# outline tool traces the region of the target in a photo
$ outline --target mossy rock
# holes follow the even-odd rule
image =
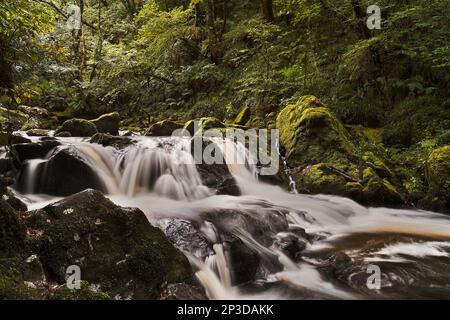
[[[21,221],[17,212],[4,200],[0,198],[0,300],[7,299],[42,299],[42,294],[43,288],[37,287],[43,283],[45,277],[42,266],[39,259],[33,257],[26,241],[26,229]]]
[[[249,107],[248,106],[244,106],[239,112],[234,121],[234,124],[239,125],[244,125],[248,122],[250,121],[251,115],[251,111]]]
[[[286,107],[279,113],[277,120],[277,127],[280,131],[280,144],[284,149],[288,163],[292,166],[307,165],[312,163],[329,162],[346,162],[348,157],[355,157],[356,153],[356,149],[352,142],[348,132],[340,121],[314,96],[307,96],[299,99],[297,103]]]
[[[129,137],[123,136],[113,136],[109,134],[101,133],[97,133],[88,141],[91,143],[95,143],[100,144],[106,147],[113,147],[117,149],[123,149],[133,144],[133,140]]]
[[[147,136],[172,136],[173,132],[176,130],[182,129],[183,128],[183,124],[169,120],[164,120],[154,124],[149,128],[145,134]]]
[[[74,118],[64,122],[55,132],[55,134],[57,134],[63,132],[68,132],[74,137],[88,137],[93,136],[96,132],[97,134],[97,129],[95,125],[91,122],[89,120]]]
[[[101,133],[105,133],[113,135],[118,135],[119,125],[121,119],[119,113],[117,112],[111,112],[113,113],[105,114],[96,119],[90,121],[96,126],[98,132]]]
[[[43,129],[30,129],[26,131],[26,132],[28,136],[35,136],[39,137],[48,136],[49,132],[49,130]]]
[[[368,167],[364,170],[363,179],[358,179],[357,171],[349,172],[343,171],[347,168],[338,168],[322,163],[310,166],[300,171],[299,173],[298,169],[293,172],[297,186],[300,192],[316,194],[330,194],[348,197],[364,205],[390,205],[397,206],[404,203],[402,195],[392,184],[389,180],[380,178],[373,168]]]
[[[145,299],[158,298],[161,284],[183,282],[193,276],[189,263],[184,255],[169,243],[162,231],[152,226],[148,221],[143,212],[137,209],[123,208],[117,206],[107,199],[99,191],[87,190],[36,211],[29,212],[25,225],[41,231],[36,237],[36,250],[50,280],[61,284],[65,283],[66,269],[71,265],[78,265],[81,270],[81,280],[98,285],[100,290],[110,297]]]
[[[91,285],[85,281],[81,281],[79,289],[69,289],[65,284],[57,288],[50,298],[50,300],[81,300],[85,301],[96,300],[109,300],[110,298],[107,294],[97,289],[95,285]]]
[[[202,132],[213,129],[221,129],[226,128],[226,126],[223,122],[218,119],[214,117],[205,117],[197,120],[191,120],[185,123],[186,124],[182,127],[186,130],[193,136]]]
[[[0,124],[2,124],[2,126],[6,126],[7,123],[9,123],[13,130],[20,130],[23,125],[28,121],[28,115],[19,110],[14,110],[10,109],[9,112],[7,108],[0,107]],[[7,128],[2,128],[5,129]]]

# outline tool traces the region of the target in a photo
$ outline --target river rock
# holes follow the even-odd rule
[[[168,120],[164,120],[154,124],[149,128],[145,134],[147,136],[172,136],[173,132],[176,130],[181,129],[183,128],[183,124]]]
[[[96,119],[90,121],[96,126],[98,132],[101,133],[105,133],[113,135],[118,135],[120,116],[118,112],[111,112],[113,113],[105,114]]]
[[[81,156],[76,148],[71,146],[65,146],[54,150],[53,154],[49,157],[47,161],[39,164],[34,175],[28,178],[32,178],[34,182],[33,189],[34,193],[41,193],[58,196],[66,196],[91,188],[105,191],[105,187],[98,178],[95,172],[89,164]],[[19,178],[18,188],[22,190],[27,184],[24,173],[29,169],[25,168],[21,170],[22,174]],[[24,166],[30,166],[27,162]]]
[[[35,247],[49,279],[61,284],[65,283],[66,269],[73,264],[81,268],[81,279],[97,286],[111,298],[120,299],[150,299],[159,298],[161,286],[165,283],[181,283],[191,278],[193,274],[187,258],[171,244],[160,230],[149,223],[143,212],[137,209],[118,207],[97,191],[89,189],[48,206],[40,210],[29,212],[25,220],[26,226],[40,231],[35,234]]]
[[[34,159],[41,159],[45,158],[48,153],[56,147],[60,145],[59,141],[53,140],[46,140],[42,141],[30,143],[18,144],[14,145],[15,152],[20,162],[23,162],[27,160]]]
[[[57,134],[61,132],[68,132],[74,137],[88,137],[93,136],[96,132],[97,134],[97,129],[94,123],[90,122],[89,120],[73,118],[64,122],[55,132],[55,134]]]
[[[91,143],[95,143],[100,144],[106,147],[113,147],[117,149],[123,149],[133,144],[133,140],[129,137],[121,136],[113,136],[109,134],[101,133],[97,133],[88,141]]]

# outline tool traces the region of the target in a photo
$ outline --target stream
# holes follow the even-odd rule
[[[137,207],[143,211],[152,224],[162,229],[173,243],[189,258],[198,279],[210,299],[400,299],[433,298],[446,299],[450,297],[450,217],[432,212],[383,208],[366,208],[349,199],[328,195],[306,195],[293,192],[285,191],[280,187],[259,181],[258,170],[244,146],[228,141],[216,142],[223,153],[229,169],[241,192],[240,196],[220,194],[204,185],[189,150],[190,140],[182,138],[160,138],[133,136],[134,143],[120,150],[91,143],[81,138],[55,138],[60,143],[43,158],[26,160],[16,178],[15,193],[33,211],[63,198],[43,192],[51,171],[47,165],[54,155],[69,149],[92,169],[94,187],[101,190],[116,204],[127,207]],[[36,137],[27,137],[38,142]],[[232,158],[241,159],[237,163]]]

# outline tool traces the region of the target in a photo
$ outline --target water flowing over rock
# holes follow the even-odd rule
[[[26,227],[41,230],[36,236],[36,250],[50,280],[64,284],[67,266],[76,265],[80,266],[82,279],[97,285],[112,298],[116,297],[138,299],[159,297],[160,288],[164,282],[175,283],[186,281],[192,277],[192,270],[186,258],[170,244],[160,230],[151,226],[143,213],[139,209],[122,208],[115,205],[104,197],[99,191],[87,190],[39,210],[28,213],[25,219]]]
[[[118,208],[96,191],[90,190],[52,205],[56,197],[23,191],[16,196],[25,201],[31,211],[25,215],[29,236],[37,241],[39,250],[31,253],[38,255],[48,278],[60,281],[63,273],[53,262],[61,260],[83,264],[87,261],[96,261],[96,247],[106,248],[101,239],[109,239],[119,246],[120,255],[126,255],[116,265],[119,278],[130,279],[128,271],[133,271],[133,282],[119,283],[117,288],[104,281],[112,274],[105,268],[96,273],[102,279],[88,278],[90,285],[103,284],[100,291],[119,298],[155,297],[156,291],[151,294],[136,287],[136,277],[142,277],[150,287],[152,280],[147,275],[159,275],[163,269],[142,257],[132,259],[123,251],[139,252],[148,242],[122,240],[134,233],[125,231],[135,227],[134,222],[122,228],[121,220],[114,220],[112,229],[103,230],[103,223],[117,214],[121,217],[138,216],[138,226],[148,221],[162,230],[170,242],[187,256],[197,279],[210,299],[251,298],[285,298],[342,299],[422,296],[430,295],[429,285],[447,286],[450,282],[441,262],[450,257],[450,225],[446,216],[429,212],[379,208],[366,208],[349,199],[331,195],[311,195],[288,193],[281,188],[260,181],[254,156],[241,144],[225,139],[201,140],[201,152],[210,146],[224,158],[225,164],[216,165],[196,164],[192,152],[193,139],[177,137],[127,137],[131,143],[117,145],[116,136],[98,135],[94,141],[103,142],[106,146],[79,138],[56,138],[60,144],[43,159],[30,159],[20,171],[14,192],[25,189],[27,182],[43,180],[48,171],[38,174],[58,153],[67,154],[91,170],[92,184],[100,182],[99,188],[117,205],[141,209]],[[194,279],[159,286],[161,299],[193,299],[205,297],[196,288]],[[389,167],[370,155],[364,155],[365,166],[361,180],[365,186],[378,186],[374,179],[395,179]],[[363,279],[369,264],[383,264],[382,290],[368,290]],[[224,177],[231,178],[239,193],[221,192],[220,185],[225,181]],[[411,279],[417,279],[415,296],[407,291]],[[390,194],[377,190],[379,195],[387,198]],[[73,294],[62,290],[57,297]],[[57,244],[65,250],[49,250]],[[106,249],[98,256],[107,258]],[[417,252],[416,256],[408,254],[408,249]],[[334,170],[324,167],[318,164],[319,170]],[[72,208],[77,210],[72,223]],[[71,176],[67,167],[64,176]],[[147,267],[140,267],[143,259]],[[333,171],[335,175],[348,174]],[[105,215],[97,219],[98,212]],[[96,234],[101,236],[98,244]]]

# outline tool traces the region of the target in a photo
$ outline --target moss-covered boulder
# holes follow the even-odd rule
[[[169,120],[164,120],[154,124],[149,128],[145,134],[147,136],[172,136],[173,132],[176,130],[181,129],[183,128],[183,124]]]
[[[57,134],[61,132],[68,132],[74,137],[89,137],[97,133],[97,129],[95,125],[91,122],[87,120],[83,119],[80,119],[74,118],[64,122],[55,132],[55,134]]]
[[[335,116],[315,96],[306,96],[299,99],[297,103],[285,107],[277,117],[277,127],[280,131],[280,145],[288,164],[292,169],[293,177],[300,192],[316,194],[332,194],[349,197],[361,203],[369,205],[400,205],[404,203],[404,196],[397,177],[381,158],[372,152],[364,151],[358,143],[359,139],[364,139],[373,143],[381,140],[379,132],[357,127],[350,127],[352,134],[347,130],[339,119]]]
[[[26,226],[39,231],[35,233],[35,247],[49,279],[57,283],[65,284],[66,268],[72,265],[78,265],[81,270],[81,280],[89,282],[111,298],[122,298],[145,299],[158,298],[162,284],[183,282],[192,277],[193,273],[186,257],[171,244],[160,230],[149,223],[143,212],[137,209],[123,208],[117,206],[107,199],[99,191],[87,190],[39,210],[30,212],[24,219]]]
[[[218,119],[214,117],[205,117],[195,120],[191,120],[185,123],[184,127],[182,127],[186,130],[193,136],[198,133],[206,131],[212,129],[222,129],[226,127],[224,123]]]
[[[244,106],[239,112],[234,121],[234,124],[239,125],[243,125],[247,124],[250,120],[251,116],[251,111],[249,107],[248,106]]]
[[[121,119],[119,113],[117,112],[112,112],[114,113],[105,114],[96,119],[90,121],[96,126],[98,132],[101,133],[105,133],[113,135],[118,135],[119,125]]]
[[[356,153],[356,149],[351,140],[349,133],[338,119],[320,102],[318,98],[311,96],[302,97],[296,104],[289,105],[282,110],[277,118],[277,127],[280,132],[280,143],[285,150],[287,161],[292,166],[296,166],[314,163],[344,161],[349,157],[353,157]]]

